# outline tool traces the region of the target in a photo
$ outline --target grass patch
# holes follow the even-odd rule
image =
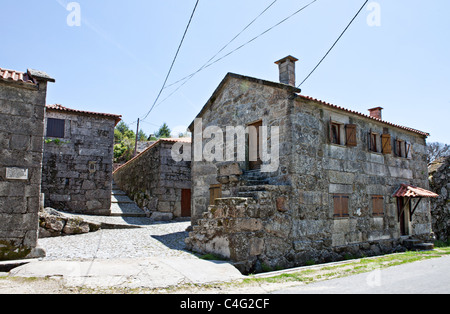
[[[253,276],[242,281],[242,285],[269,283],[282,283],[295,282],[307,284],[320,281],[338,278],[369,272],[376,270],[400,265],[428,259],[437,258],[450,254],[450,246],[443,246],[431,251],[412,252],[412,251],[377,257],[359,259],[336,265],[320,267],[320,264],[315,267],[290,273],[285,273],[269,277],[261,277]]]

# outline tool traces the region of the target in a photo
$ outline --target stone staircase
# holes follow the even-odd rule
[[[424,251],[433,250],[434,248],[434,244],[432,243],[424,243],[418,239],[410,238],[408,239],[403,240],[403,243],[406,248],[412,251]]]
[[[140,208],[136,204],[136,203],[127,196],[126,193],[119,189],[119,188],[113,181],[111,200],[111,216],[120,217],[147,217],[147,214]]]
[[[246,171],[241,178],[241,186],[239,186],[237,196],[237,197],[258,199],[261,193],[259,192],[266,192],[269,185],[269,181],[267,177],[262,173],[258,170],[251,171]]]

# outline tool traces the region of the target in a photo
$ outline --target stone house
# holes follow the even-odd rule
[[[32,70],[25,72],[14,71],[0,68],[0,260],[7,260],[39,257],[44,256],[45,252],[37,247],[38,233],[38,215],[40,202],[43,143],[44,117],[48,82],[56,81],[43,72]]]
[[[131,160],[114,171],[114,181],[117,186],[136,202],[139,207],[150,214],[152,218],[158,220],[169,220],[179,217],[191,217],[191,163],[188,161],[175,161],[172,157],[172,150],[175,145],[179,145],[180,150],[183,144],[190,144],[191,138],[162,138],[149,147]]]
[[[47,105],[46,108],[44,152],[42,174],[42,191],[45,195],[45,206],[69,212],[98,215],[110,215],[111,202],[114,134],[114,128],[121,119],[119,115],[92,112],[72,109],[57,105]]]
[[[188,249],[202,253],[212,253],[232,260],[242,272],[259,271],[265,266],[275,268],[287,268],[306,264],[339,260],[349,256],[373,255],[400,250],[414,242],[408,239],[412,237],[425,241],[429,239],[432,231],[429,198],[438,196],[428,191],[426,148],[428,133],[382,120],[382,107],[372,108],[368,115],[353,111],[300,94],[301,90],[295,87],[295,58],[290,56],[276,62],[280,70],[280,83],[229,73],[225,77],[189,128],[193,135],[192,188],[192,231],[186,241]],[[229,158],[220,158],[221,150],[215,146],[215,159],[201,158],[201,153],[205,154],[224,133],[234,149],[226,152]],[[243,141],[239,141],[238,125],[246,130]],[[263,167],[275,161],[275,168],[262,171]],[[265,149],[271,151],[272,159],[263,158]],[[235,158],[240,155],[246,158]]]

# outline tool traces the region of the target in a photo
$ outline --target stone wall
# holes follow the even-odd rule
[[[437,240],[444,241],[450,240],[450,157],[439,160],[430,165],[429,169],[430,173],[430,186],[432,190],[439,195],[439,197],[431,200],[431,209],[433,222],[432,226]]]
[[[38,214],[40,202],[40,191],[42,160],[44,117],[47,87],[47,81],[38,81],[40,85],[34,84],[22,84],[0,80],[0,222],[0,260],[22,259],[21,258],[42,256],[43,250],[37,249],[38,229]]]
[[[85,115],[61,112],[47,109],[46,118],[65,119],[65,131],[64,138],[58,139],[46,137],[49,143],[45,143],[44,152],[42,183],[42,191],[45,195],[45,206],[69,212],[98,215],[106,215],[110,214],[111,200],[113,153],[115,119],[93,115]]]
[[[171,150],[176,140],[162,139],[118,169],[114,173],[114,181],[120,189],[127,193],[128,196],[135,201],[140,208],[148,212],[166,213],[170,218],[181,217],[181,201],[183,189],[191,189],[191,175],[190,162],[184,161],[180,162],[176,162],[172,159]]]

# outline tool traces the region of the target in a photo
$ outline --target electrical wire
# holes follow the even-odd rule
[[[151,108],[143,118],[142,120],[145,120],[152,111],[154,108],[161,95],[161,94],[164,89],[172,70],[179,53],[187,33],[198,5],[199,4],[199,0],[197,0],[194,8],[191,15],[188,23],[184,32],[183,36],[179,45],[176,53],[169,70],[162,87],[160,91]]]
[[[302,86],[317,69],[326,58],[333,49],[337,44],[349,28],[355,20],[366,5],[367,4],[369,0],[366,0],[362,6],[350,22],[338,38],[324,56],[311,72],[309,74],[297,87],[298,88]]]
[[[186,79],[190,80],[192,77],[201,71],[211,66],[229,56],[264,35],[285,22],[293,17],[319,0],[314,0],[296,11],[284,19],[263,32],[230,52],[212,62],[206,64],[201,68],[195,72],[176,82],[168,86],[168,87],[180,82]],[[159,103],[156,107],[160,105],[178,91],[181,87],[187,83],[186,81]],[[275,3],[272,3],[267,9],[260,14],[261,15],[271,7]],[[215,55],[217,56],[220,52]],[[214,57],[209,60],[211,61]]]

